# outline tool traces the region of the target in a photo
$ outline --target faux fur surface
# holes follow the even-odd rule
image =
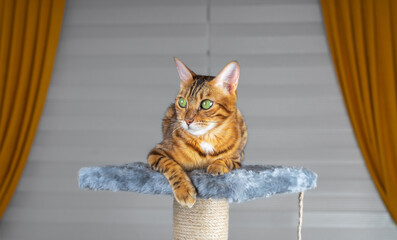
[[[195,170],[188,173],[198,193],[198,197],[205,198],[226,198],[230,202],[242,202],[283,193],[296,193],[316,188],[317,174],[305,168],[294,167],[250,165],[244,165],[241,169],[235,170],[225,175],[215,176],[208,174],[203,170]],[[87,167],[80,169],[79,176],[79,187],[94,190],[129,191],[148,194],[163,194],[172,195],[172,190],[166,178],[160,173],[151,170],[147,163],[137,162],[119,166]]]

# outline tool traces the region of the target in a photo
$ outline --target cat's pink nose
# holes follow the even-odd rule
[[[193,123],[194,119],[189,118],[185,118],[185,121],[188,126],[192,123]]]

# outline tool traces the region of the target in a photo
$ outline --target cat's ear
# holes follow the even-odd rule
[[[174,59],[178,73],[180,77],[181,81],[181,87],[184,85],[189,83],[193,81],[193,78],[196,74],[183,64],[179,59],[175,57]]]
[[[226,90],[231,94],[236,94],[236,91],[238,83],[240,72],[239,66],[238,62],[234,61],[233,61],[229,63],[228,63],[224,68],[216,77],[213,81],[215,85],[216,86],[220,87]]]

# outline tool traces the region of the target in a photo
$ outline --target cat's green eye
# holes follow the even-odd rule
[[[185,99],[181,97],[180,97],[178,101],[178,103],[181,108],[185,108],[187,103]]]
[[[213,103],[211,100],[205,99],[207,100],[203,100],[201,103],[201,108],[205,109],[206,110],[212,107]]]

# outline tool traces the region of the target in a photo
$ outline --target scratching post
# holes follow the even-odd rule
[[[300,192],[299,195],[299,207],[298,220],[297,235],[297,239],[300,240],[302,239],[301,234],[302,230],[302,226],[303,210],[303,202],[304,192]]]
[[[174,215],[173,232],[175,240],[185,239],[192,240],[228,239],[228,227],[229,203],[238,202],[238,203],[285,193],[299,193],[298,232],[298,239],[301,240],[303,205],[303,192],[316,187],[317,175],[306,168],[275,166],[246,165],[225,175],[213,176],[202,170],[196,170],[187,173],[197,191],[196,203],[191,209],[181,206],[174,199],[173,210]],[[89,167],[80,169],[79,176],[79,184],[80,188],[95,190],[128,191],[149,194],[163,194],[173,196],[172,188],[163,174],[154,171],[145,163],[137,162],[119,166]]]
[[[196,202],[192,208],[182,207],[174,198],[173,207],[173,240],[199,240],[208,239],[227,240],[228,238],[229,204],[226,199],[207,199],[197,198]]]

